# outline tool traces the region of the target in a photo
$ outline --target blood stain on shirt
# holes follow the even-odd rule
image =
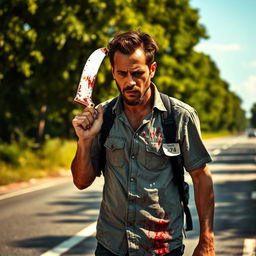
[[[167,243],[173,238],[171,237],[169,227],[170,221],[169,219],[165,219],[166,215],[163,219],[160,219],[153,217],[148,220],[144,220],[145,229],[147,230],[146,234],[147,238],[151,241],[151,247],[147,242],[147,245],[144,244],[140,246],[144,251],[150,253],[154,252],[157,256],[162,256],[170,252],[169,244]]]

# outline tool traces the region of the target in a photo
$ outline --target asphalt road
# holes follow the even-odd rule
[[[256,228],[256,221],[255,217],[256,207],[256,199],[255,195],[256,187],[256,138],[248,138],[245,136],[239,136],[226,139],[207,140],[206,145],[214,161],[209,165],[213,175],[215,195],[215,232],[216,240],[215,244],[216,250],[216,255],[225,256],[232,256],[240,255],[247,256],[255,256]],[[187,245],[187,250],[185,256],[192,256],[192,249],[197,245],[198,231],[198,226],[197,221],[193,221],[197,224],[194,231],[188,234],[188,239],[184,241]],[[193,204],[193,219],[197,219],[195,207]],[[249,242],[249,248],[246,247]]]
[[[94,233],[101,197],[101,193],[103,182],[102,178],[97,179],[91,187],[84,191],[78,191],[73,185],[70,177],[48,180],[32,186],[0,195],[0,256],[56,256],[61,255],[72,256],[92,256],[96,245]],[[256,208],[256,139],[243,136],[220,139],[206,140],[206,145],[214,160],[210,165],[213,175],[216,201],[215,216],[216,254],[223,256],[236,255],[251,256],[255,255],[256,227],[255,213]],[[196,211],[193,201],[193,193],[191,193],[191,207],[195,227],[192,232],[188,232],[185,241],[186,249],[185,256],[191,256],[198,239],[198,228]],[[190,182],[190,177],[186,174],[186,179]]]

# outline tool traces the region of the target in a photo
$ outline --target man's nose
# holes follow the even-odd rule
[[[136,83],[133,76],[131,75],[133,74],[128,74],[128,84],[131,85],[136,85]]]

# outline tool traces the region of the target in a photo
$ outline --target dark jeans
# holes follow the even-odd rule
[[[98,243],[95,253],[95,256],[116,256],[118,255],[114,254],[108,250],[100,244]],[[184,246],[183,246],[179,248],[178,248],[167,254],[165,255],[168,256],[182,256],[184,251]],[[130,255],[127,252],[126,256]]]

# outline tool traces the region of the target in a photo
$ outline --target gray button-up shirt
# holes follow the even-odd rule
[[[173,173],[167,147],[165,147],[165,140],[162,127],[161,114],[156,110],[167,111],[156,88],[154,86],[154,105],[151,113],[145,117],[140,127],[135,132],[126,118],[120,96],[113,108],[116,116],[113,126],[105,143],[106,151],[106,164],[104,172],[105,182],[103,192],[103,197],[97,227],[97,238],[100,243],[109,250],[118,255],[125,255],[128,250],[130,256],[151,255],[164,255],[182,245],[183,211],[179,198],[178,188],[173,180]],[[186,171],[192,171],[201,167],[211,159],[202,142],[200,135],[199,121],[195,110],[181,101],[175,99],[175,118],[177,126],[177,138],[180,142],[180,150],[183,156]],[[94,141],[91,154],[93,164],[97,165],[100,161],[99,157],[100,145],[99,134]],[[103,104],[105,108],[109,101]]]

